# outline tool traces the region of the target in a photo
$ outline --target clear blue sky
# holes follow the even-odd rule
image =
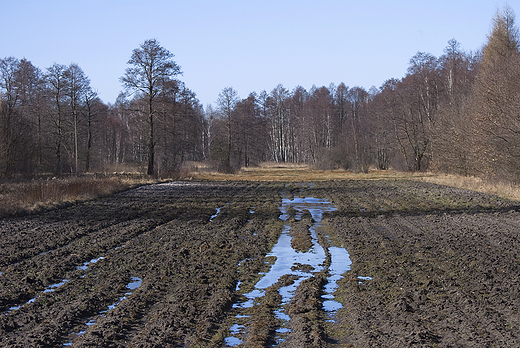
[[[77,63],[88,76],[104,102],[113,103],[122,88],[118,78],[123,75],[132,51],[147,39],[154,38],[175,55],[175,60],[182,68],[181,80],[196,94],[203,105],[214,104],[222,88],[232,86],[243,99],[251,92],[270,91],[280,83],[290,90],[299,85],[309,90],[313,85],[322,86],[344,82],[347,86],[378,87],[387,79],[404,77],[410,59],[418,50],[440,56],[451,37],[459,41],[465,51],[476,51],[482,47],[490,30],[492,17],[506,2],[477,0],[439,0],[433,1],[411,0],[354,0],[278,0],[274,1],[200,0],[0,0],[0,57],[26,58],[43,71],[55,62],[63,64]],[[520,17],[520,3],[516,0],[507,2]]]

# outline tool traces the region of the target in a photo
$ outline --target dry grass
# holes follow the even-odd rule
[[[51,207],[74,202],[90,200],[91,199],[108,195],[141,185],[157,182],[157,180],[141,175],[107,175],[97,176],[93,175],[89,176],[75,177],[60,179],[55,178],[49,179],[34,180],[26,182],[8,182],[0,183],[0,217],[18,215],[36,211]]]
[[[367,173],[354,173],[343,170],[318,170],[308,165],[294,164],[264,163],[257,167],[248,168],[244,168],[235,174],[224,174],[210,171],[206,168],[202,171],[194,170],[189,173],[190,178],[197,180],[222,181],[278,181],[301,182],[323,181],[334,180],[381,180],[388,179],[392,180],[399,179],[418,180],[443,185],[471,190],[484,193],[494,194],[508,199],[520,201],[520,186],[509,183],[488,181],[477,177],[468,177],[438,173],[416,173],[392,171],[393,170],[382,171],[374,170]]]
[[[271,163],[264,163],[258,167],[244,168],[235,174],[224,174],[212,171],[206,164],[193,162],[184,172],[182,179],[189,180],[216,181],[267,181],[310,182],[336,180],[388,180],[405,179],[422,181],[481,192],[494,194],[509,199],[520,201],[520,186],[501,182],[491,182],[475,177],[466,177],[433,173],[412,173],[392,171],[371,171],[367,173],[354,173],[342,170],[318,170],[308,165]],[[8,182],[0,183],[0,217],[18,215],[68,203],[87,200],[108,195],[141,185],[159,182],[159,180],[143,175],[134,173],[129,174],[94,175],[61,179],[34,180],[27,182]]]
[[[448,186],[466,189],[484,193],[492,194],[509,199],[517,201],[520,201],[520,186],[511,183],[487,180],[476,177],[467,177],[447,174],[425,173],[420,173],[411,175],[413,179]]]
[[[268,163],[255,167],[243,168],[235,174],[225,174],[213,171],[192,171],[188,174],[193,180],[226,181],[282,181],[299,182],[318,181],[341,180],[367,180],[390,179],[410,177],[410,174],[392,171],[372,171],[366,174],[349,172],[344,170],[318,170],[309,165],[283,164],[277,164]]]

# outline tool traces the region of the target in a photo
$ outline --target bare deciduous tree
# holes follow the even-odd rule
[[[161,46],[158,41],[154,39],[144,41],[140,48],[134,49],[128,64],[132,66],[127,68],[124,75],[120,79],[124,87],[129,91],[139,93],[146,99],[147,107],[147,115],[149,132],[148,135],[148,167],[147,171],[148,175],[154,175],[155,142],[154,125],[155,111],[155,102],[157,97],[163,90],[166,82],[170,81],[182,72],[178,64],[172,59],[174,56],[171,52]]]
[[[224,152],[224,161],[222,164],[225,172],[232,172],[233,168],[231,162],[232,151],[233,135],[233,130],[234,124],[232,117],[239,99],[238,94],[232,87],[226,87],[219,94],[217,102],[219,112],[224,122],[224,126],[226,130],[226,140]]]
[[[480,65],[473,92],[474,106],[470,121],[474,121],[474,145],[479,154],[475,159],[479,162],[479,166],[485,175],[502,175],[516,180],[520,175],[520,115],[520,55],[519,51],[520,41],[518,30],[515,24],[515,17],[511,8],[506,6],[502,11],[498,11],[493,20],[493,27],[487,43],[483,49],[482,61]]]
[[[54,170],[56,174],[62,174],[64,162],[63,161],[64,123],[64,109],[66,89],[66,83],[65,72],[67,68],[65,65],[55,63],[47,69],[46,79],[47,85],[48,96],[50,100],[51,108],[51,117],[54,128],[53,136],[55,157]]]
[[[90,82],[80,67],[76,63],[71,63],[64,73],[66,88],[66,93],[72,118],[73,144],[74,172],[78,173],[79,144],[78,143],[79,131],[78,127],[80,107],[90,87]]]

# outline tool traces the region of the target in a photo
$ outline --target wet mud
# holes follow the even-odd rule
[[[494,196],[425,183],[401,180],[356,181],[352,180],[300,184],[269,182],[181,182],[145,186],[109,197],[18,218],[0,220],[0,347],[267,347],[485,347],[520,346],[520,209],[517,204]],[[324,261],[317,265],[304,261],[291,265],[292,269],[261,288],[257,285],[275,266],[278,258],[270,253],[283,235],[288,237],[295,254],[303,254],[317,248],[323,248]],[[313,213],[292,206],[283,212],[283,201],[307,197],[325,201],[335,208],[322,214],[319,226]]]

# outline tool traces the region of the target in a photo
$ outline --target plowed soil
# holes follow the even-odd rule
[[[180,182],[145,186],[108,197],[23,217],[0,220],[0,347],[224,347],[233,319],[233,304],[250,289],[272,263],[264,257],[275,243],[282,230],[279,207],[282,197],[292,194],[328,199],[338,210],[324,215],[321,241],[326,249],[332,245],[344,246],[350,254],[352,267],[339,282],[336,298],[344,306],[331,318],[321,307],[325,275],[317,274],[300,285],[285,311],[291,318],[287,338],[280,347],[520,347],[520,209],[515,202],[471,191],[407,180],[347,180],[316,182],[302,191],[300,186],[282,182]],[[247,323],[242,347],[274,346],[278,321],[272,310],[279,298],[275,287],[292,280],[284,277],[266,293]],[[134,290],[128,285],[137,280],[142,280]],[[305,237],[295,244],[304,249]]]

